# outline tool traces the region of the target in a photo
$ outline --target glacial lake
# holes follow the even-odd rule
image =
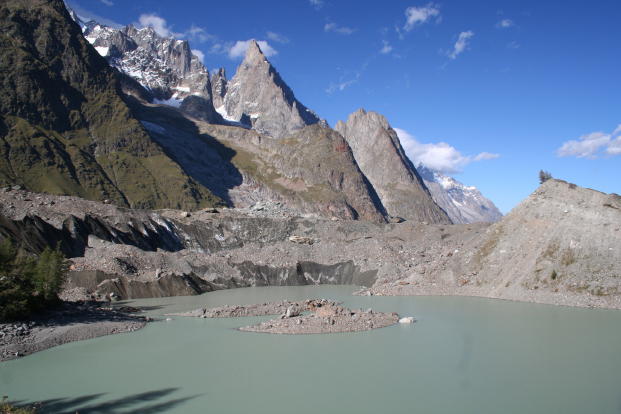
[[[227,304],[246,304],[285,299],[326,298],[341,300],[349,307],[398,312],[401,316],[414,316],[419,322],[360,333],[288,336],[239,332],[235,328],[271,318],[205,319],[175,317],[171,322],[154,322],[138,332],[104,337],[65,345],[0,365],[0,393],[25,402],[49,400],[47,412],[60,413],[273,413],[387,413],[491,413],[600,414],[621,412],[621,311],[571,308],[464,297],[353,297],[351,286],[250,288],[213,292],[199,296],[140,300],[129,303],[151,307],[148,314],[158,317],[166,313]]]

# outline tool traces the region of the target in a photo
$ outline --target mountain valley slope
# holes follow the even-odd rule
[[[0,70],[3,74],[1,83],[0,114],[0,183],[21,185],[33,190],[61,194],[73,194],[96,200],[109,199],[126,206],[148,208],[173,207],[190,209],[223,204],[221,200],[189,177],[151,138],[124,101],[120,78],[85,40],[79,27],[73,23],[61,1],[38,1],[10,0],[1,3]]]
[[[159,37],[151,28],[136,29],[132,26],[114,29],[92,22],[85,23],[74,17],[83,26],[85,36],[108,60],[110,64],[132,77],[144,87],[166,99],[139,99],[143,103],[166,104],[178,108],[191,121],[203,121],[211,124],[211,142],[222,144],[221,149],[236,144],[230,140],[220,139],[219,133],[226,137],[245,135],[239,128],[249,128],[264,136],[256,145],[244,145],[245,155],[234,157],[238,161],[244,158],[248,161],[261,159],[260,165],[244,162],[238,163],[236,177],[224,186],[215,182],[218,175],[213,165],[231,165],[227,160],[216,161],[217,156],[205,154],[212,149],[198,148],[198,140],[192,146],[186,133],[183,138],[171,131],[177,129],[174,122],[168,125],[164,119],[157,123],[145,118],[147,128],[155,140],[169,148],[170,153],[180,155],[178,149],[186,153],[178,162],[190,171],[204,170],[203,176],[192,176],[230,204],[243,207],[253,198],[256,203],[261,199],[287,203],[302,212],[315,209],[312,204],[318,204],[320,214],[351,218],[392,215],[425,222],[450,222],[445,213],[434,203],[416,171],[401,150],[399,157],[407,172],[393,177],[397,181],[379,190],[363,171],[364,185],[354,184],[360,196],[356,197],[345,190],[347,207],[328,208],[320,201],[343,198],[337,195],[340,190],[335,180],[342,180],[347,188],[347,182],[360,182],[360,160],[348,158],[332,163],[334,155],[329,146],[314,145],[323,142],[321,136],[332,136],[339,141],[328,126],[297,100],[291,90],[265,56],[256,41],[249,41],[246,55],[233,78],[228,81],[223,68],[214,73],[211,79],[211,97],[207,94],[203,74],[208,72],[191,54],[187,41]],[[307,138],[311,132],[318,137],[302,147],[292,146],[303,129]],[[350,145],[346,142],[332,145],[340,151],[348,154]],[[374,207],[360,205],[360,201],[348,202],[361,197],[372,201]],[[385,198],[394,198],[389,212],[380,196],[383,191]],[[393,152],[381,150],[376,156],[386,161]],[[213,107],[225,118],[217,121],[211,116]],[[200,153],[206,155],[208,166],[200,166]],[[171,77],[162,76],[167,72],[163,69],[170,60]],[[312,165],[307,161],[321,156],[325,160]],[[337,165],[344,165],[347,173],[334,171]],[[183,64],[191,61],[194,66],[182,71]],[[224,177],[230,176],[230,168],[223,168]],[[411,188],[403,194],[397,190],[402,187]],[[401,148],[393,131],[393,142]],[[309,128],[308,125],[318,125],[323,128]],[[261,191],[244,191],[259,187]],[[235,138],[237,144],[245,141]],[[386,168],[391,162],[384,162]]]

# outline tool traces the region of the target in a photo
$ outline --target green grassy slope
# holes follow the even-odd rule
[[[140,208],[176,208],[191,209],[222,204],[221,200],[203,186],[193,180],[154,142],[123,100],[118,74],[82,37],[80,29],[70,18],[61,0],[5,0],[0,5],[0,185],[20,184],[33,191],[78,195],[90,199],[111,199],[123,205]]]

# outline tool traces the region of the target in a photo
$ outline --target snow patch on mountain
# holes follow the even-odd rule
[[[182,102],[183,101],[177,98],[173,95],[174,96],[170,98],[165,100],[161,100],[156,98],[153,101],[153,103],[158,104],[170,106],[177,108],[181,106]]]
[[[98,53],[102,56],[105,57],[108,55],[109,49],[108,47],[102,47],[96,46],[95,48]]]
[[[211,100],[211,88],[209,71],[202,63],[200,58],[193,53],[187,41],[161,37],[151,27],[137,28],[131,25],[118,29],[106,26],[92,20],[85,22],[74,13],[70,12],[73,18],[81,26],[86,40],[93,45],[99,54],[105,57],[112,66],[135,79],[144,87],[149,90],[160,103],[174,98],[180,100],[190,95],[196,95]]]
[[[453,178],[430,169],[419,163],[417,170],[431,194],[435,202],[443,209],[444,209],[454,223],[494,222],[498,221],[502,218],[502,214],[492,201],[483,196],[479,190],[473,186],[467,186]]]

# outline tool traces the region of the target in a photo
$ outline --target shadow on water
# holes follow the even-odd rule
[[[36,407],[36,412],[43,414],[92,414],[115,413],[123,414],[138,413],[144,414],[161,413],[165,412],[190,400],[197,397],[198,395],[189,396],[180,398],[170,399],[165,398],[179,389],[177,388],[168,388],[164,389],[140,393],[104,402],[97,403],[94,401],[106,394],[102,393],[70,398],[58,398],[41,401],[34,403],[28,403],[24,401],[18,401],[12,403],[19,407]]]
[[[147,305],[137,306],[140,312],[144,312],[158,310],[165,308],[174,304],[174,302],[170,302],[168,303],[163,303],[159,305]],[[116,309],[126,306],[137,307],[129,300],[124,300],[113,303],[113,307]]]

